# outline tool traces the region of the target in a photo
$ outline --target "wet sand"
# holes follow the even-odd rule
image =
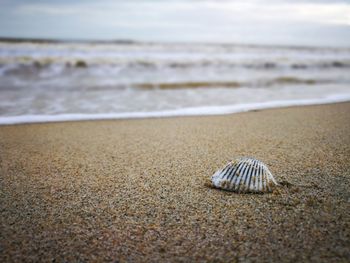
[[[256,261],[279,261],[350,262],[350,103],[277,109],[222,116],[82,122],[0,126],[0,262],[38,261],[75,262],[80,261],[184,262],[207,261],[215,262]],[[215,171],[235,156],[253,156],[265,162],[282,186],[272,194],[237,194],[208,187],[208,180]]]

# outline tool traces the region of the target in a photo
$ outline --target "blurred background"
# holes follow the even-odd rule
[[[312,104],[350,100],[350,1],[302,0],[239,1],[229,0],[216,1],[212,0],[172,0],[88,1],[0,0],[0,123],[96,118],[116,118],[210,114],[216,114],[280,106]]]

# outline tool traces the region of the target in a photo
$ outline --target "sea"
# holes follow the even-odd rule
[[[224,44],[178,43],[153,43],[126,41],[94,42],[34,41],[5,41],[0,41],[0,124],[9,124],[85,120],[139,118],[225,114],[279,107],[319,104],[350,101],[350,48],[301,47]]]

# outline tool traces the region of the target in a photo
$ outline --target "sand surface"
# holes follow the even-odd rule
[[[213,262],[258,261],[290,262],[295,261],[350,262],[350,103],[258,111],[225,116],[82,122],[4,126],[0,127],[0,262],[31,261],[82,262],[86,261],[181,262],[209,261]],[[245,155],[257,157],[266,163],[282,186],[272,194],[237,194],[209,188],[207,182],[212,174],[232,158]]]

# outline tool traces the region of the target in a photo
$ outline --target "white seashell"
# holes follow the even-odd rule
[[[254,158],[244,157],[245,158],[240,158],[230,162],[223,168],[217,171],[212,177],[212,182],[215,187],[226,190],[243,193],[249,193],[247,192],[257,193],[270,192],[273,190],[274,186],[278,184],[273,177],[271,173],[267,167],[264,163]]]

